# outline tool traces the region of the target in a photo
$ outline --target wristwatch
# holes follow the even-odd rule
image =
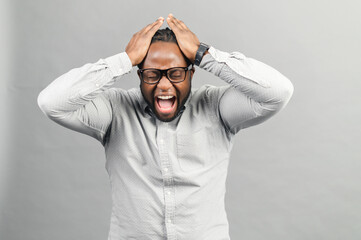
[[[199,66],[203,57],[204,53],[210,48],[210,46],[206,44],[201,42],[199,47],[197,51],[194,63],[197,66]]]

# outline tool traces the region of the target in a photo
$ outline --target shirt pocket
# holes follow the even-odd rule
[[[177,133],[177,157],[181,170],[186,171],[192,171],[201,169],[207,167],[211,161],[210,144],[210,140],[206,129],[200,129],[195,131],[186,133]]]

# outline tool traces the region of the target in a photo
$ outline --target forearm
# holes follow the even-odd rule
[[[273,68],[261,62],[254,59],[245,57],[244,55],[238,52],[229,53],[220,51],[211,47],[208,54],[203,57],[200,67],[214,74],[231,86],[225,92],[219,93],[222,96],[218,96],[212,101],[218,103],[214,106],[224,124],[231,132],[235,133],[241,129],[261,123],[282,109],[290,99],[293,93],[293,85],[286,77]]]
[[[131,63],[125,52],[103,59],[101,59],[95,63],[90,63],[86,64],[81,67],[73,69],[57,78],[41,91],[38,97],[38,105],[45,114],[54,118],[61,117],[64,113],[73,112],[86,104],[98,96],[102,92],[109,88],[113,85],[117,78],[131,71],[132,67]]]
[[[211,47],[208,54],[203,57],[200,67],[207,71],[211,72],[246,95],[258,102],[262,102],[264,103],[286,101],[293,94],[293,85],[286,77],[273,68],[255,59],[245,57],[242,53],[236,52],[229,53],[218,50],[213,47]]]

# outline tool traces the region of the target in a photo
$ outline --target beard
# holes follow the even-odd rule
[[[150,103],[145,96],[141,87],[140,85],[140,88],[141,92],[144,99],[150,108],[157,118],[159,120],[163,122],[170,122],[177,118],[179,113],[183,107],[185,103],[189,97],[191,92],[191,84],[186,96],[182,101],[183,102],[179,102],[179,98],[177,97],[176,101],[178,101],[177,104],[177,108],[174,115],[170,118],[165,119],[158,115],[158,114],[155,108],[154,103]],[[152,94],[152,99],[154,99],[154,94]],[[179,92],[176,90],[178,94],[179,97]]]

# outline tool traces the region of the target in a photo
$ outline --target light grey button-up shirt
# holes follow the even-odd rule
[[[104,146],[106,157],[106,169],[109,175],[112,192],[112,211],[110,223],[109,240],[149,239],[220,240],[230,239],[227,217],[224,202],[228,164],[235,134],[242,129],[261,123],[279,111],[287,104],[293,92],[293,85],[286,77],[268,65],[237,52],[227,53],[211,47],[208,54],[203,57],[200,68],[213,73],[225,82],[224,86],[219,87],[208,85],[192,90],[183,110],[172,122],[160,122],[154,115],[143,98],[139,88],[127,90],[111,87],[115,81],[122,81],[123,76],[133,69],[129,58],[125,52],[73,69],[56,79],[38,95],[38,104],[44,114],[52,120],[63,126],[93,137]]]

